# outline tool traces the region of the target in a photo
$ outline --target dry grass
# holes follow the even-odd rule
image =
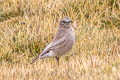
[[[120,80],[120,23],[120,0],[1,0],[0,3],[0,80]],[[72,56],[72,52],[65,56],[61,57],[60,62],[60,66],[58,67],[56,62],[53,58],[41,60],[32,65],[28,63],[32,60],[31,59],[40,53],[44,48],[52,39],[56,32],[58,28],[58,24],[60,20],[64,16],[69,16],[72,18],[76,36],[76,43],[73,49],[74,55]]]

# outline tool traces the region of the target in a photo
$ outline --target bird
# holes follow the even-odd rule
[[[59,61],[60,57],[67,53],[71,50],[75,43],[75,35],[74,30],[72,26],[72,21],[70,17],[66,16],[64,18],[63,17],[59,23],[59,27],[57,31],[55,36],[51,42],[52,43],[47,44],[49,45],[47,46],[46,47],[43,51],[44,52],[40,52],[42,53],[40,54],[31,61],[31,64],[35,62],[35,61],[39,59],[50,58],[55,58],[57,62],[58,66],[59,65]]]

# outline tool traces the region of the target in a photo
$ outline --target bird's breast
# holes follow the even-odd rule
[[[68,31],[64,36],[65,38],[66,36],[64,44],[61,48],[60,50],[59,48],[60,52],[61,56],[62,55],[70,51],[72,48],[75,42],[75,37],[74,30],[72,29]]]

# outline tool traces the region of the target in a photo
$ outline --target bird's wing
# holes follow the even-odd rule
[[[66,41],[65,37],[67,37],[65,35],[67,34],[62,34],[58,31],[56,35],[52,41],[44,50],[40,55],[41,56],[48,53],[50,50],[53,50],[62,46],[65,45]]]
[[[65,45],[66,41],[65,43],[66,40],[65,39],[66,35],[65,37],[66,34],[61,34],[61,31],[58,31],[56,35],[50,44],[44,49],[42,53],[37,56],[37,57],[33,59],[31,63],[34,63],[37,59],[41,58],[41,57],[49,52],[51,51],[49,50],[53,50],[62,46],[63,45]]]

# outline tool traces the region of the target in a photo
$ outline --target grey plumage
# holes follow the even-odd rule
[[[72,20],[68,17],[65,17],[60,21],[58,30],[56,34],[56,35],[48,46],[44,49],[42,53],[37,56],[37,57],[33,59],[31,63],[33,63],[38,59],[40,59],[50,57],[55,57],[58,63],[59,66],[59,57],[65,54],[71,50],[75,42],[75,38],[74,29],[73,29],[71,24]]]

